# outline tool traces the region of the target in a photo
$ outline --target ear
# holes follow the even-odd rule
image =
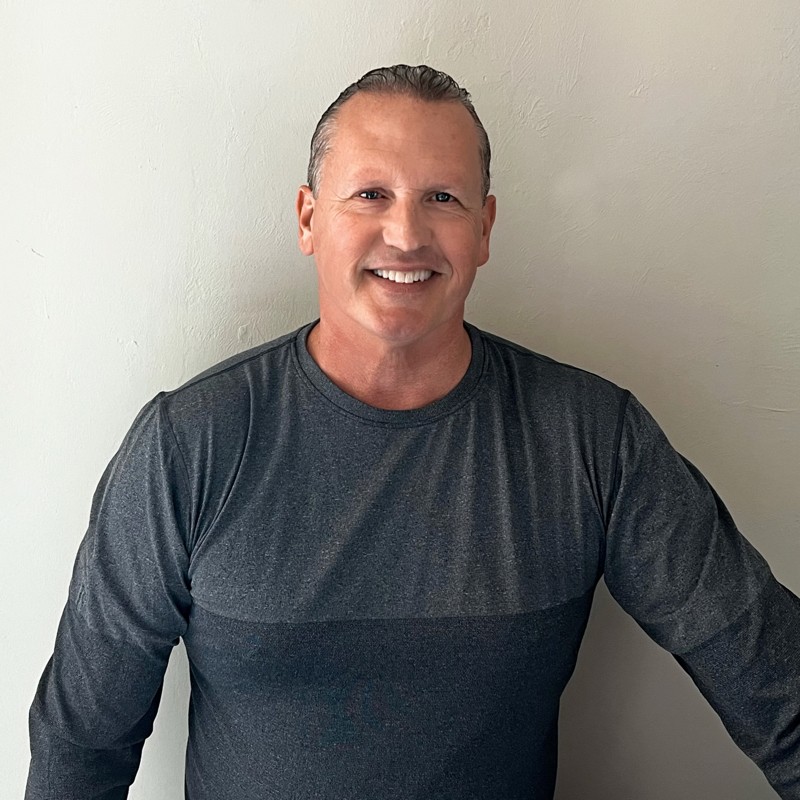
[[[491,231],[496,217],[496,197],[493,195],[488,195],[484,203],[481,213],[482,231],[481,236],[480,255],[478,265],[482,266],[489,260],[489,244]]]
[[[312,222],[315,200],[312,191],[308,185],[303,185],[299,188],[296,203],[296,210],[298,221],[298,242],[299,248],[304,255],[309,256],[314,253],[312,226]]]

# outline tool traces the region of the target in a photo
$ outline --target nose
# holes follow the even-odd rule
[[[418,202],[410,198],[395,198],[385,214],[383,229],[383,238],[386,245],[404,252],[411,252],[431,244],[431,231],[425,210],[421,208]]]

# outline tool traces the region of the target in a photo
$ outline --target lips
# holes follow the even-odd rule
[[[377,269],[371,270],[373,274],[383,279],[402,284],[408,284],[427,281],[433,275],[433,271],[428,269],[406,270]]]

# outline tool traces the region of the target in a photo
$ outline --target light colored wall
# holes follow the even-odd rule
[[[425,61],[451,72],[471,90],[493,140],[499,213],[491,263],[482,269],[470,306],[471,321],[540,351],[598,372],[634,390],[658,418],[675,444],[707,473],[751,540],[768,557],[781,581],[800,593],[798,474],[800,446],[800,15],[796,0],[601,0],[360,2],[337,0],[280,3],[251,0],[114,3],[4,0],[0,5],[0,230],[2,367],[0,488],[2,681],[0,797],[21,797],[27,761],[26,712],[51,646],[94,485],[139,407],[159,389],[173,387],[223,357],[297,326],[315,314],[313,265],[296,252],[292,204],[304,174],[307,141],[318,115],[342,87],[373,65]],[[600,592],[575,679],[564,701],[559,800],[691,798],[749,800],[774,796],[753,766],[736,750],[689,680]],[[187,681],[181,653],[171,665],[159,722],[131,798],[142,800],[180,797]]]

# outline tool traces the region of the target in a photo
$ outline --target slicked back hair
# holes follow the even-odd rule
[[[475,122],[479,141],[479,151],[482,167],[482,194],[484,202],[490,190],[490,169],[491,153],[488,135],[475,110],[467,90],[459,86],[454,79],[445,73],[424,65],[412,66],[399,64],[394,66],[377,68],[368,72],[345,89],[322,115],[312,136],[307,181],[312,193],[316,196],[321,178],[324,158],[329,152],[339,110],[348,99],[361,92],[388,95],[400,95],[431,102],[458,102],[467,110]]]

